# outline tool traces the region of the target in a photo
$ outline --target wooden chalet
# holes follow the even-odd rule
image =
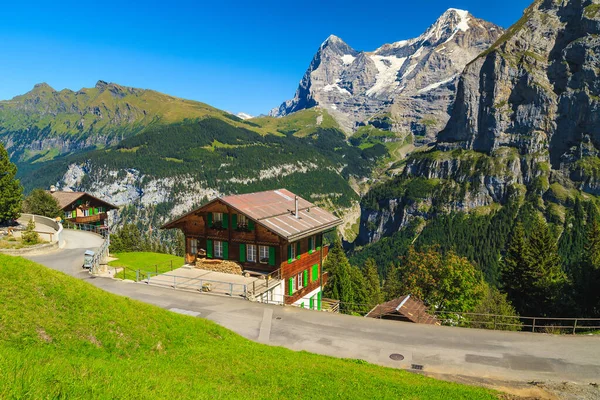
[[[423,324],[440,325],[440,321],[434,316],[428,313],[428,310],[425,304],[420,300],[410,295],[406,295],[375,306],[366,316],[371,318],[386,319]]]
[[[163,226],[162,229],[182,229],[186,240],[186,263],[194,263],[198,258],[219,259],[234,261],[240,265],[245,272],[268,275],[281,280],[281,302],[314,309],[321,309],[322,287],[325,283],[326,277],[322,270],[322,264],[328,252],[328,248],[323,245],[323,234],[336,228],[342,221],[330,213],[284,189],[231,196],[217,198],[202,206]]]
[[[53,186],[48,193],[56,199],[60,207],[63,211],[63,219],[72,223],[93,225],[101,227],[108,227],[108,213],[112,210],[118,209],[118,207],[84,192],[77,192],[57,191]]]

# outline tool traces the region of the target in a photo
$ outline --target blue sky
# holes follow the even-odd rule
[[[46,82],[56,89],[91,87],[100,79],[129,86],[153,89],[177,96],[201,101],[232,112],[264,113],[284,100],[292,97],[299,81],[322,41],[330,34],[336,34],[356,50],[372,50],[383,44],[418,36],[448,8],[466,9],[476,16],[507,28],[518,19],[531,0],[496,0],[384,1],[380,0],[358,1],[295,2],[277,1],[213,1],[206,3],[199,1],[154,1],[54,2],[33,0],[4,4],[0,13],[0,99],[7,99],[30,90],[35,83]]]

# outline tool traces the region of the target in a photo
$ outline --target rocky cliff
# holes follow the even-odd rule
[[[436,143],[427,151],[414,154],[408,158],[401,174],[393,181],[372,190],[363,201],[359,243],[369,243],[392,234],[417,219],[425,222],[442,213],[479,211],[486,212],[505,203],[512,197],[528,198],[552,222],[562,221],[565,217],[565,209],[571,207],[575,199],[600,194],[600,159],[597,154],[600,147],[599,93],[600,5],[599,0],[538,0],[527,9],[522,18],[505,33],[493,46],[467,65],[459,80],[457,95],[448,124],[439,134]]]
[[[501,36],[503,31],[500,27],[474,17],[466,11],[451,9],[445,13],[419,37],[385,45],[371,52],[358,52],[333,34],[321,45],[304,76],[293,99],[287,101],[270,113],[274,116],[283,116],[300,110],[317,106],[325,108],[348,133],[354,131],[363,125],[369,124],[381,129],[414,134],[418,142],[431,141],[449,118],[448,109],[454,97],[458,76],[468,62],[485,50]]]

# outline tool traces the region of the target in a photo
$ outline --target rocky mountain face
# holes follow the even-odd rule
[[[392,234],[413,221],[428,221],[441,212],[482,210],[486,213],[495,206],[504,204],[511,198],[529,198],[550,222],[559,223],[564,220],[566,210],[574,204],[574,200],[600,194],[600,112],[599,56],[600,42],[600,0],[537,0],[527,9],[521,19],[514,25],[489,49],[467,65],[459,80],[457,94],[447,126],[439,133],[436,144],[428,151],[410,155],[402,174],[392,182],[374,189],[365,199],[361,216],[360,243],[370,243]]]
[[[466,11],[451,9],[445,13],[419,37],[385,45],[371,52],[360,52],[353,49],[338,37],[332,35],[323,43],[314,57],[300,84],[294,97],[271,111],[271,116],[283,116],[304,109],[318,106],[326,109],[348,133],[353,132],[363,125],[372,125],[379,129],[415,135],[417,142],[433,141],[436,133],[443,128],[449,117],[448,110],[454,98],[458,76],[467,64],[496,41],[503,33],[503,29],[493,24],[476,18]]]
[[[37,84],[30,92],[5,101],[0,101],[0,141],[4,143],[14,161],[45,161],[61,154],[74,152],[91,147],[104,147],[116,144],[124,138],[135,135],[150,125],[157,123],[170,123],[180,121],[184,119],[226,113],[202,103],[177,98],[153,91],[128,87],[102,81],[98,81],[94,88],[86,88],[76,91],[65,89],[58,92],[45,83]]]

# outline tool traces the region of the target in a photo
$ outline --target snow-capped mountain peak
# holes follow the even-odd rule
[[[269,115],[280,116],[318,105],[327,110],[349,134],[369,121],[373,116],[397,113],[402,122],[386,126],[386,129],[406,131],[421,135],[431,127],[443,126],[448,118],[447,108],[454,95],[456,79],[466,64],[496,41],[503,32],[501,28],[472,16],[467,10],[449,9],[418,37],[386,44],[371,52],[358,52],[334,34],[330,35],[320,46],[301,82],[294,98],[285,102],[279,107],[271,111]],[[435,99],[423,105],[414,103],[427,96]],[[427,126],[419,125],[420,119],[427,119]],[[407,119],[407,114],[416,114]],[[436,123],[431,123],[434,115]]]

